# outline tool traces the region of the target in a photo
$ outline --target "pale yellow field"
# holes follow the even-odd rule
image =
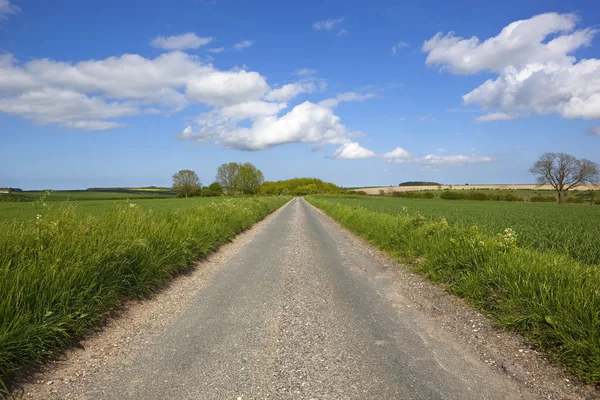
[[[395,192],[433,190],[442,190],[447,189],[458,190],[481,189],[513,190],[523,189],[538,190],[554,190],[550,185],[539,186],[534,184],[491,184],[489,185],[452,185],[430,186],[390,186],[356,189],[351,189],[354,191],[363,191],[368,194],[379,194],[381,189],[388,193]],[[593,185],[582,185],[575,190],[598,190],[598,187],[594,187]]]

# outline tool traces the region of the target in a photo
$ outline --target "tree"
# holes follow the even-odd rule
[[[192,196],[198,192],[201,188],[201,184],[199,178],[195,172],[191,170],[182,170],[177,173],[173,175],[173,189],[177,194],[178,197],[188,197]]]
[[[215,182],[204,188],[203,194],[206,196],[222,196],[223,194],[223,189],[221,185],[217,182]]]
[[[600,169],[597,163],[584,159],[578,159],[566,153],[544,153],[529,171],[536,175],[538,185],[550,184],[558,194],[558,203],[563,203],[567,191],[583,184],[590,184],[595,185],[600,182]]]
[[[240,165],[235,181],[236,192],[241,194],[248,195],[255,194],[264,181],[264,174],[251,163],[245,163]]]
[[[230,195],[235,194],[236,187],[235,186],[236,182],[236,178],[239,170],[240,164],[233,162],[229,162],[231,163],[223,164],[217,168],[216,180],[221,186],[225,192],[225,193]]]
[[[240,163],[231,162],[220,166],[217,171],[216,180],[223,188],[227,194],[231,195],[236,194],[242,194],[246,195],[255,194],[264,181],[263,173],[252,164],[250,163],[238,164]]]

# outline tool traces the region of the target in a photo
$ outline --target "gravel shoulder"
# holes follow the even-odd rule
[[[150,399],[353,398],[440,399],[600,399],[594,389],[574,382],[559,368],[553,366],[541,355],[527,347],[519,336],[496,329],[488,318],[403,267],[343,229],[336,222],[299,198],[272,214],[201,263],[192,273],[179,277],[152,300],[130,303],[121,314],[108,320],[107,325],[32,378],[17,395],[34,399]]]

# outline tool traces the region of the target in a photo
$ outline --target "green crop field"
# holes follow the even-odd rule
[[[156,193],[150,192],[143,189],[139,189],[131,192],[100,192],[90,191],[51,191],[46,195],[46,191],[34,191],[14,192],[15,195],[29,198],[33,201],[38,200],[42,197],[45,197],[46,201],[66,201],[89,200],[102,200],[127,199],[161,197],[173,197],[172,194],[164,191],[156,190]]]
[[[123,299],[146,297],[164,285],[175,275],[192,267],[194,263],[289,200],[285,195],[272,197],[164,199],[136,201],[93,201],[33,203],[0,203],[0,396],[12,378],[36,363],[48,358],[65,346],[77,342],[87,330],[100,323],[103,317],[119,307]]]
[[[418,212],[430,221],[444,216],[449,223],[465,226],[476,225],[484,234],[493,235],[503,232],[506,228],[510,228],[516,233],[519,246],[544,251],[561,253],[588,264],[600,264],[600,207],[596,206],[569,204],[483,201],[449,201],[437,199],[407,199],[383,197],[348,196],[325,196],[319,197],[352,206],[361,206],[371,210],[392,214],[413,214]]]
[[[495,319],[499,326],[522,333],[532,346],[545,350],[550,357],[565,366],[574,374],[589,383],[600,383],[600,265],[600,206],[477,201],[455,201],[324,195],[306,197],[308,201],[320,208],[347,228],[436,283],[442,284],[452,293],[462,297]]]
[[[73,209],[77,214],[83,214],[98,215],[109,210],[115,206],[122,205],[135,204],[141,208],[156,211],[168,211],[174,209],[181,210],[199,205],[207,204],[224,201],[227,198],[221,197],[194,197],[186,199],[167,198],[145,199],[137,199],[133,198],[120,200],[98,200],[41,202],[43,201],[31,202],[0,202],[0,221],[23,220],[21,221],[35,220],[38,215],[43,215],[49,212],[67,208]]]

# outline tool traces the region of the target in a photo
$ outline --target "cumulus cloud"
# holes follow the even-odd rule
[[[338,159],[361,159],[370,158],[375,156],[375,152],[372,151],[361,146],[355,142],[349,142],[344,144],[339,148],[335,151],[332,157]]]
[[[325,30],[329,30],[333,29],[336,25],[344,21],[344,18],[334,18],[336,19],[331,19],[319,21],[313,23],[313,28],[316,30],[320,31]]]
[[[353,92],[346,92],[338,95],[334,98],[330,98],[320,101],[319,105],[330,108],[334,108],[342,102],[360,102],[375,97],[375,94],[371,93],[364,93],[364,94]]]
[[[404,149],[400,147],[397,147],[397,148],[390,152],[389,152],[382,154],[383,159],[384,158],[393,159],[409,159],[411,156],[409,152]]]
[[[228,107],[236,104],[260,100],[270,89],[264,77],[257,72],[243,70],[221,71],[208,64],[202,64],[198,58],[182,52],[176,51],[162,54],[152,59],[133,54],[126,54],[118,57],[70,63],[38,58],[21,65],[11,54],[0,55],[0,112],[20,116],[40,124],[53,124],[76,129],[94,130],[120,126],[114,122],[101,124],[81,123],[77,124],[72,121],[106,120],[136,115],[142,112],[139,106],[151,106],[159,110],[165,108],[172,111],[180,110],[193,103],[203,103],[211,106]]]
[[[209,52],[214,53],[220,53],[226,50],[225,49],[224,47],[220,47],[218,48],[212,48],[208,49]]]
[[[0,0],[0,20],[7,19],[8,15],[12,15],[17,14],[21,11],[20,7],[17,6],[11,3],[10,0]]]
[[[314,82],[310,81],[306,81],[304,82],[300,82],[287,84],[279,88],[273,90],[268,93],[265,97],[266,100],[273,101],[286,101],[291,99],[302,93],[311,93],[317,90],[317,87]]]
[[[242,150],[263,150],[271,147],[288,143],[311,143],[319,145],[332,144],[341,144],[349,141],[346,127],[340,123],[340,118],[334,114],[331,109],[309,102],[305,102],[296,106],[289,112],[281,116],[271,115],[266,111],[264,116],[256,113],[250,117],[251,123],[249,127],[242,127],[225,120],[220,120],[214,116],[206,116],[198,121],[198,131],[185,130],[178,136],[182,139],[189,139],[201,141],[213,140],[225,147]],[[280,104],[278,109],[282,109],[285,105]],[[222,111],[218,111],[219,116],[222,116]]]
[[[241,42],[237,43],[233,46],[234,50],[240,51],[247,48],[251,47],[253,44],[253,42],[249,40],[242,40]]]
[[[157,36],[149,43],[154,47],[165,50],[178,50],[195,49],[208,44],[213,41],[214,37],[200,37],[193,33],[184,33],[186,34],[164,37],[166,36]]]
[[[409,44],[405,42],[400,41],[393,45],[391,49],[393,54],[396,55],[396,54],[399,49],[409,47]]]
[[[576,29],[577,17],[573,14],[546,13],[509,24],[496,36],[481,42],[476,36],[466,39],[456,36],[452,32],[445,35],[439,33],[424,43],[422,50],[427,53],[426,65],[437,66],[456,74],[475,74],[485,70],[499,75],[494,79],[489,79],[480,86],[463,96],[463,103],[481,106],[485,110],[493,110],[496,117],[501,115],[558,114],[565,118],[600,119],[600,60],[594,58],[578,60],[571,54],[576,50],[589,45],[598,30],[593,28]],[[506,119],[483,116],[478,121]]]
[[[484,163],[495,161],[492,158],[484,156],[478,156],[474,155],[470,156],[458,155],[442,156],[431,154],[421,157],[413,155],[401,147],[397,147],[396,149],[388,153],[384,153],[379,156],[390,162],[398,164],[416,164],[428,166],[442,165],[453,166],[461,166],[469,164]],[[444,149],[438,149],[438,151],[444,151]]]

